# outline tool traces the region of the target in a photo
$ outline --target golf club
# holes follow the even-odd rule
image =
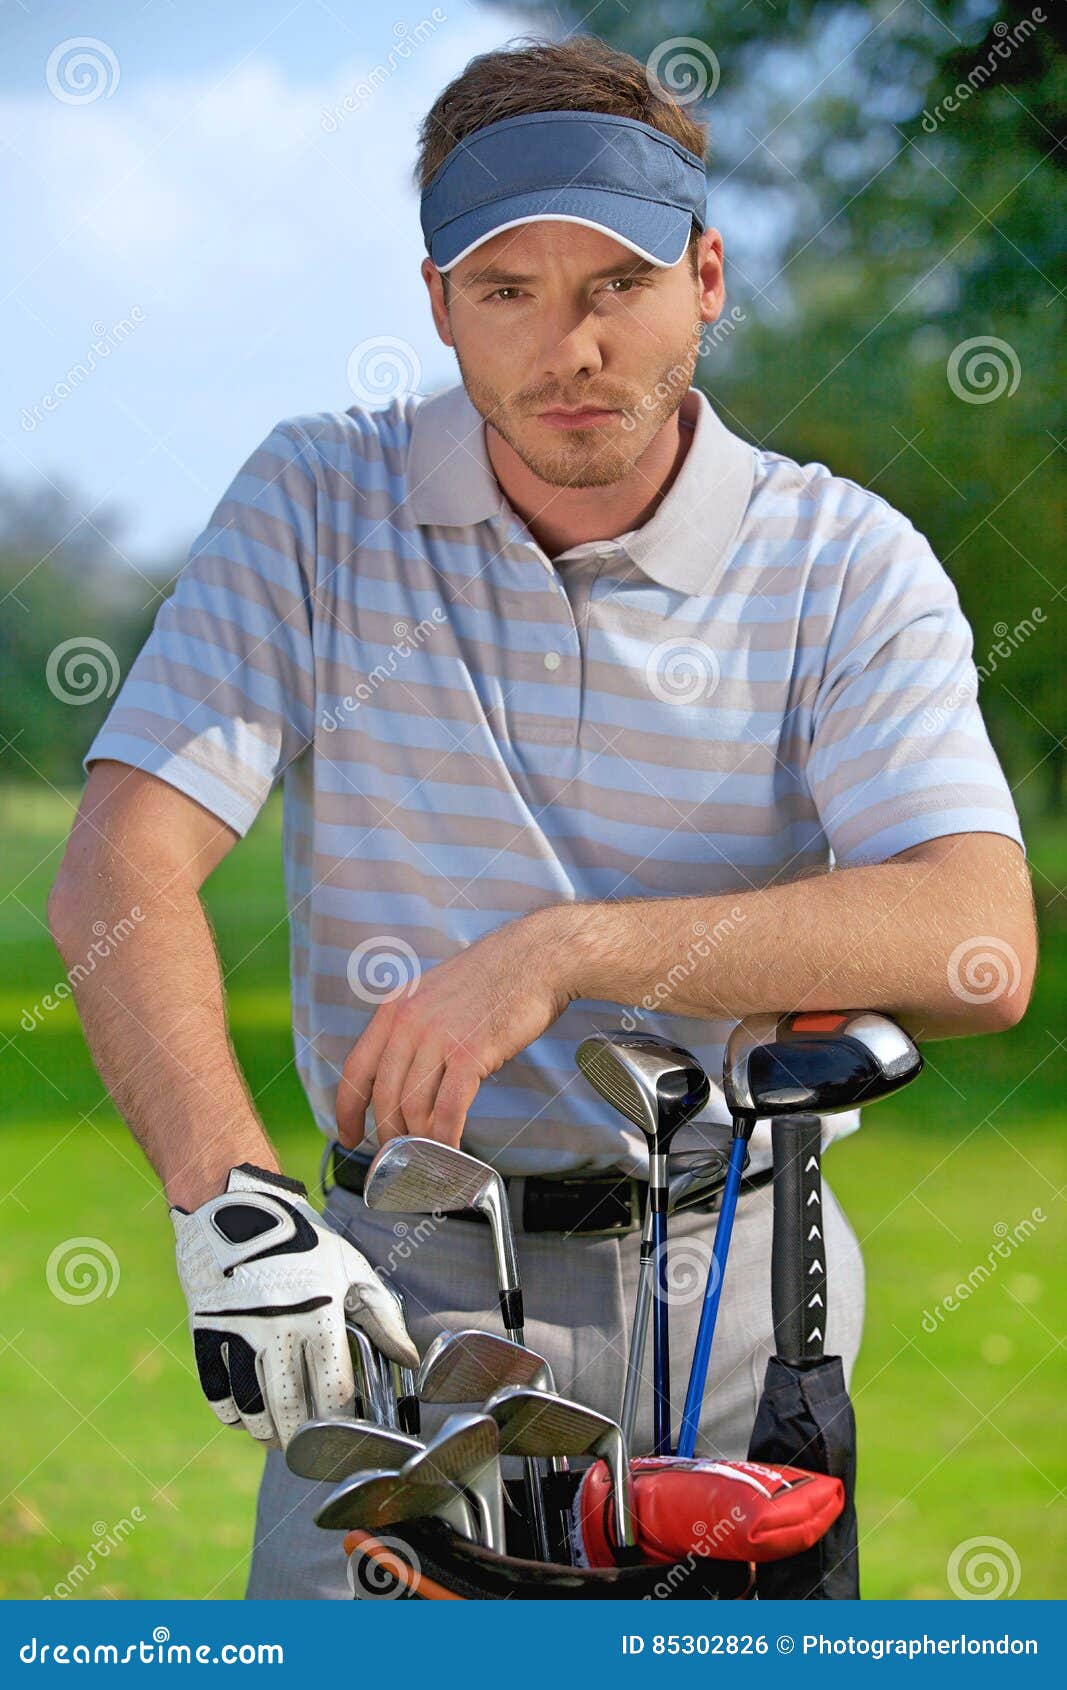
[[[350,1320],[346,1320],[346,1329],[355,1380],[357,1404],[362,1410],[362,1417],[384,1426],[388,1424],[388,1411],[385,1403],[377,1352],[368,1335]]]
[[[678,1444],[679,1456],[693,1457],[737,1200],[750,1137],[757,1119],[773,1115],[822,1114],[843,1110],[887,1096],[913,1080],[923,1068],[922,1056],[906,1033],[892,1020],[871,1010],[760,1013],[741,1020],[730,1035],[724,1056],[723,1091],[734,1123],[729,1170],[722,1198]]]
[[[524,1384],[536,1389],[555,1392],[555,1382],[548,1362],[535,1352],[496,1335],[473,1329],[439,1334],[424,1356],[419,1375],[420,1396],[427,1402],[481,1402],[493,1392],[508,1384]],[[569,1540],[569,1505],[560,1503],[560,1541],[565,1547]],[[555,1476],[566,1474],[569,1466],[564,1457],[554,1456],[549,1459],[550,1472]]]
[[[539,1457],[596,1454],[604,1457],[610,1473],[615,1504],[618,1542],[629,1549],[635,1545],[628,1449],[618,1423],[581,1404],[523,1386],[505,1387],[487,1400],[483,1412],[497,1423],[500,1452]]]
[[[400,1431],[417,1438],[420,1432],[420,1413],[415,1370],[395,1362],[391,1362],[393,1393],[397,1406],[398,1424]],[[395,1301],[402,1319],[406,1322],[406,1303],[403,1294],[387,1281],[382,1279]]]
[[[426,1214],[472,1209],[485,1215],[490,1225],[496,1262],[501,1310],[505,1328],[512,1336],[523,1327],[523,1307],[511,1219],[503,1179],[494,1169],[459,1150],[433,1140],[403,1136],[390,1141],[379,1152],[367,1174],[363,1195],[368,1207],[377,1211]]]
[[[314,1515],[316,1524],[323,1528],[344,1530],[361,1529],[373,1531],[413,1518],[436,1517],[444,1520],[462,1535],[477,1542],[477,1532],[471,1508],[460,1491],[450,1483],[406,1482],[398,1472],[371,1471],[356,1474],[337,1485]]]
[[[414,1137],[392,1140],[380,1150],[367,1174],[363,1195],[369,1208],[383,1212],[426,1214],[471,1209],[483,1214],[489,1222],[496,1266],[500,1307],[505,1329],[512,1340],[525,1348],[522,1295],[511,1218],[504,1181],[494,1169],[461,1151],[435,1141]],[[538,1554],[547,1561],[550,1553],[539,1471],[532,1461],[524,1470],[530,1521]]]
[[[463,1329],[455,1332],[442,1332],[434,1340],[423,1357],[417,1380],[418,1394],[423,1401],[434,1403],[480,1403],[493,1392],[507,1384],[520,1384],[554,1392],[554,1380],[548,1363],[535,1352],[497,1335],[474,1329]]]
[[[383,1423],[386,1427],[399,1430],[399,1413],[396,1383],[396,1365],[380,1351],[376,1350],[375,1355],[378,1373],[379,1394],[383,1417]]]
[[[462,1413],[449,1416],[438,1434],[421,1450],[409,1458],[399,1475],[404,1482],[417,1484],[453,1484],[471,1500],[477,1517],[480,1535],[487,1547],[497,1553],[505,1553],[506,1544],[502,1479],[499,1455],[499,1435],[495,1421],[484,1413]]]
[[[293,1473],[309,1480],[338,1482],[357,1472],[371,1468],[380,1469],[393,1464],[398,1467],[423,1447],[418,1440],[369,1421],[349,1418],[331,1419],[322,1418],[306,1421],[290,1439],[285,1450],[286,1464]]]
[[[640,1389],[643,1383],[643,1367],[649,1314],[653,1296],[652,1275],[642,1273],[638,1285],[620,1416],[620,1425],[629,1449],[633,1446]],[[668,1188],[668,1213],[673,1213],[688,1200],[709,1195],[724,1185],[728,1164],[727,1155],[717,1151],[709,1153],[700,1160],[671,1175]],[[642,1238],[642,1265],[652,1238],[652,1206],[646,1205]]]
[[[675,1132],[705,1106],[711,1093],[708,1078],[692,1054],[662,1036],[618,1031],[591,1035],[579,1045],[576,1057],[578,1068],[603,1098],[645,1134],[649,1149],[648,1226],[642,1234],[638,1304],[653,1304],[654,1384],[654,1455],[669,1454],[671,1429],[667,1236],[668,1168],[670,1145]],[[653,1277],[658,1275],[658,1296],[652,1299]]]

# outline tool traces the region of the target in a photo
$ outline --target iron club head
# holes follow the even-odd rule
[[[350,1418],[322,1419],[306,1421],[290,1439],[285,1451],[286,1464],[295,1475],[311,1480],[336,1483],[360,1471],[400,1466],[423,1446],[418,1440],[368,1421]]]
[[[440,1333],[425,1353],[418,1375],[418,1393],[425,1402],[481,1402],[505,1384],[522,1384],[553,1391],[554,1383],[548,1363],[538,1354],[497,1335],[474,1329],[464,1330]]]
[[[442,1517],[464,1536],[474,1538],[475,1530],[470,1508],[457,1488],[449,1482],[409,1482],[399,1472],[371,1471],[344,1479],[330,1494],[315,1514],[316,1524],[325,1529],[349,1530],[360,1529],[374,1531],[413,1518]]]
[[[502,1479],[499,1457],[499,1436],[495,1421],[486,1414],[463,1413],[449,1416],[439,1432],[422,1451],[412,1456],[401,1471],[403,1480],[416,1483],[449,1483],[457,1486],[471,1499],[478,1519],[480,1532],[487,1547],[502,1554],[505,1548],[505,1534]]]
[[[484,1414],[496,1422],[501,1453],[534,1457],[600,1455],[606,1460],[612,1481],[620,1543],[631,1548],[635,1542],[628,1452],[620,1426],[608,1417],[569,1399],[519,1386],[505,1388],[495,1393],[484,1405]]]
[[[432,1140],[404,1136],[391,1141],[380,1150],[367,1174],[363,1195],[369,1208],[386,1212],[432,1214],[473,1208],[488,1217],[492,1235],[504,1322],[509,1334],[521,1341],[523,1319],[521,1294],[511,1218],[503,1179],[493,1168],[461,1151]]]

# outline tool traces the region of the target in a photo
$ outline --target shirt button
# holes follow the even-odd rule
[[[562,661],[561,656],[558,652],[553,651],[546,654],[543,659],[546,670],[551,671],[556,671],[560,666]]]

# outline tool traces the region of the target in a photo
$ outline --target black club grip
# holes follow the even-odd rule
[[[823,1225],[819,1117],[814,1115],[774,1118],[771,1127],[773,1162],[773,1227],[771,1281],[773,1319],[777,1354],[785,1361],[815,1360],[823,1355],[826,1311],[826,1263]]]

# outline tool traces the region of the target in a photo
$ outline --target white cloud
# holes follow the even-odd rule
[[[499,45],[524,24],[501,12],[463,6],[431,30],[406,60],[388,58],[397,38],[392,18],[370,19],[362,6],[327,35],[318,8],[303,8],[294,24],[322,32],[291,71],[292,45],[248,22],[250,51],[230,40],[225,63],[162,62],[142,17],[141,61],[125,62],[115,96],[73,106],[50,96],[36,64],[26,93],[0,99],[0,132],[10,144],[7,225],[0,294],[7,297],[6,410],[0,413],[3,460],[9,474],[58,473],[86,491],[86,504],[114,498],[131,513],[135,549],[143,555],[166,539],[188,544],[239,463],[280,416],[352,404],[345,366],[354,344],[376,336],[400,338],[412,346],[427,391],[456,376],[453,354],[437,340],[419,271],[424,251],[412,178],[419,121],[441,88],[477,53]],[[95,327],[126,319],[136,306],[145,315],[136,332],[29,435],[18,420],[85,358]],[[381,83],[349,110],[361,84]],[[329,133],[322,114],[340,109],[340,120]]]

